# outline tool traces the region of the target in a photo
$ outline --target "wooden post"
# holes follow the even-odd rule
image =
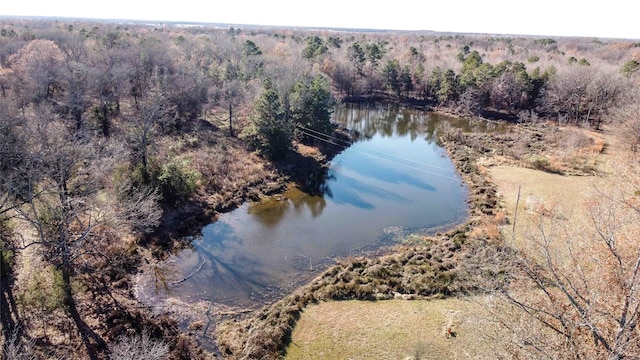
[[[512,233],[512,238],[511,245],[513,245],[515,241],[516,222],[517,220],[518,208],[521,190],[521,185],[519,185],[517,194],[516,203],[514,214],[513,224]]]

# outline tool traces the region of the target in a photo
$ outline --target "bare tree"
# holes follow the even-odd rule
[[[221,105],[226,107],[228,110],[229,136],[235,136],[233,122],[234,117],[238,116],[233,112],[242,102],[244,100],[245,94],[241,81],[237,79],[230,79],[225,81],[221,88],[219,88],[215,96]]]
[[[90,358],[97,358],[94,349],[95,345],[104,348],[107,344],[85,324],[77,308],[72,283],[72,279],[83,257],[91,251],[93,243],[99,240],[98,229],[108,223],[110,219],[108,209],[97,194],[100,188],[100,179],[108,174],[108,169],[90,169],[109,157],[104,149],[96,148],[72,136],[63,124],[48,119],[37,125],[32,134],[37,145],[32,156],[41,160],[39,166],[31,169],[39,174],[41,180],[26,188],[20,196],[27,200],[25,205],[17,208],[18,217],[30,225],[34,232],[33,238],[24,237],[21,248],[38,245],[42,249],[44,258],[60,272],[62,281],[63,302],[69,314],[74,321],[83,340]]]
[[[565,71],[552,78],[543,95],[543,103],[546,111],[559,118],[564,118],[568,121],[575,124],[586,123],[590,125],[594,125],[598,128],[605,115],[618,104],[622,96],[626,81],[617,73],[597,73],[588,68],[581,67]]]
[[[139,335],[129,336],[120,338],[117,344],[114,345],[111,350],[111,360],[159,360],[168,359],[170,353],[168,345],[160,340],[154,340],[146,332]]]
[[[20,338],[22,334],[21,320],[13,293],[14,275],[13,260],[16,235],[12,229],[11,221],[15,213],[15,209],[23,204],[27,200],[16,196],[28,183],[27,170],[29,166],[26,148],[27,141],[22,131],[21,119],[15,116],[17,113],[8,100],[0,103],[0,323],[4,340],[14,336]],[[9,343],[5,342],[5,346]]]
[[[31,339],[24,341],[20,334],[22,330],[21,329],[17,329],[4,339],[2,353],[0,353],[0,359],[7,360],[39,360],[43,358],[42,354],[38,354],[35,350],[35,340]],[[47,353],[47,358],[53,360],[58,358]]]
[[[161,91],[156,87],[142,98],[131,119],[131,132],[134,154],[137,164],[141,164],[146,175],[150,156],[149,152],[149,148],[156,136],[169,126],[173,113],[172,109],[167,103],[165,95]]]
[[[626,104],[612,110],[612,124],[618,136],[629,148],[634,153],[638,153],[640,150],[640,92],[638,89],[630,91],[626,94],[627,100],[623,102]]]
[[[84,343],[90,358],[97,358],[95,348],[106,349],[106,344],[83,320],[78,310],[72,280],[89,256],[99,255],[97,244],[105,240],[101,237],[102,230],[117,225],[117,215],[109,196],[99,196],[115,166],[121,158],[108,143],[90,143],[70,132],[67,126],[50,118],[50,114],[45,108],[41,113],[41,119],[35,123],[29,135],[33,141],[30,155],[34,163],[30,170],[34,175],[30,184],[18,191],[17,196],[25,200],[25,204],[15,208],[18,217],[30,226],[33,231],[33,236],[24,236],[21,243],[16,246],[17,250],[35,246],[42,250],[42,257],[60,272],[62,283],[63,304],[76,325]],[[153,209],[146,202],[154,200],[150,192],[144,192],[129,202],[128,209],[136,204],[138,213],[129,212],[128,222],[147,221],[157,224],[159,214],[143,216],[138,212]]]
[[[518,108],[522,100],[525,90],[522,85],[517,79],[515,74],[507,71],[499,75],[491,82],[490,93],[492,104],[497,109],[511,111]]]
[[[128,227],[136,234],[146,234],[152,232],[159,224],[162,213],[162,209],[158,205],[161,199],[161,196],[157,189],[148,186],[136,187],[132,184],[131,180],[127,178],[122,180],[117,184],[116,195],[117,202],[114,206],[116,213],[117,222]]]
[[[125,48],[112,46],[114,47],[100,47],[98,51],[91,53],[91,61],[89,64],[90,73],[89,80],[89,86],[97,102],[97,106],[94,108],[93,115],[101,132],[104,137],[110,137],[112,128],[112,118],[120,113],[120,100],[126,93],[125,89],[129,76],[129,66],[126,60]]]
[[[640,357],[640,335],[638,324],[640,317],[640,249],[638,242],[640,231],[640,209],[636,191],[640,172],[627,173],[626,179],[609,192],[600,191],[596,198],[584,208],[591,222],[582,229],[565,222],[559,213],[540,216],[537,232],[530,234],[527,240],[533,247],[519,262],[519,272],[515,273],[513,281],[495,293],[504,301],[501,314],[495,314],[512,336],[513,352],[524,352],[526,357],[551,358],[597,359],[620,359]]]
[[[14,92],[24,101],[23,105],[32,100],[39,101],[45,99],[49,99],[60,89],[60,81],[59,70],[64,58],[64,54],[52,40],[31,40],[17,52],[9,57],[13,76],[12,81]]]
[[[89,71],[83,63],[72,61],[67,61],[65,65],[61,69],[63,74],[62,75],[64,91],[64,95],[59,102],[59,106],[64,113],[70,117],[76,132],[80,132],[85,130],[85,124],[84,113],[91,103],[89,99],[88,88],[88,81]]]

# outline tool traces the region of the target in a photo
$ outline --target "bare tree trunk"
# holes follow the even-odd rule
[[[89,359],[94,360],[98,360],[99,358],[96,351],[96,347],[99,349],[108,349],[106,342],[99,336],[83,321],[81,316],[78,311],[76,303],[73,297],[73,292],[72,287],[70,270],[64,265],[61,270],[63,283],[64,303],[70,316],[73,320],[85,346]],[[92,339],[95,344],[92,343]]]
[[[233,107],[231,103],[229,103],[229,126],[230,136],[232,137],[234,136],[232,120],[233,112]]]
[[[2,352],[1,354],[5,354],[7,349],[10,344],[9,340],[13,335],[18,342],[21,337],[23,332],[14,297],[12,291],[13,275],[4,259],[3,254],[0,254],[0,324],[2,327],[2,333],[4,340]],[[14,315],[16,320],[14,322]]]

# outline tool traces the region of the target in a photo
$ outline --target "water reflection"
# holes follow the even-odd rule
[[[353,177],[346,175],[340,176],[341,186],[334,191],[332,193],[331,199],[337,203],[343,204],[347,204],[364,209],[373,209],[374,205],[363,198],[360,194],[365,194],[387,200],[400,201],[406,200],[406,198],[385,189],[379,186],[368,184]]]
[[[398,184],[404,184],[414,186],[429,191],[433,191],[436,189],[428,183],[425,179],[405,172],[403,168],[398,168],[398,164],[404,165],[417,172],[421,172],[422,169],[417,166],[414,167],[410,162],[404,163],[407,159],[400,160],[391,158],[386,158],[372,153],[362,152],[357,162],[350,163],[350,170],[369,178],[373,178],[387,183]],[[355,151],[359,151],[356,145]]]
[[[269,227],[276,226],[287,214],[291,209],[299,214],[307,208],[314,219],[321,215],[323,210],[326,206],[326,201],[324,196],[316,195],[311,195],[303,192],[292,184],[283,194],[274,196],[259,202],[253,203],[248,206],[248,213],[256,218],[256,220]],[[323,192],[331,197],[331,192],[327,186],[323,186],[326,188]]]
[[[230,213],[222,214],[218,221],[205,227],[200,238],[193,241],[193,250],[183,251],[168,263],[179,281],[170,280],[164,289],[185,300],[205,298],[218,302],[245,306],[259,300],[274,298],[313,277],[337,258],[347,256],[355,252],[376,249],[410,232],[428,232],[461,222],[468,216],[466,189],[450,160],[435,140],[451,128],[466,130],[506,131],[501,126],[478,121],[451,118],[431,113],[380,106],[361,107],[341,106],[336,109],[333,120],[360,134],[359,140],[335,157],[324,179],[311,179],[320,191],[307,194],[292,186],[284,193],[256,203],[249,203]]]
[[[370,139],[377,135],[385,137],[408,137],[412,141],[416,140],[419,136],[423,136],[426,141],[430,143],[434,141],[450,128],[459,129],[465,132],[497,132],[502,133],[510,130],[508,124],[487,121],[479,119],[458,118],[436,113],[403,108],[393,105],[377,104],[365,106],[354,104],[345,104],[335,109],[334,120],[344,126],[361,134],[362,140]]]

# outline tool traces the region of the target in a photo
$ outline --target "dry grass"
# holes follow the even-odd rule
[[[291,360],[314,359],[442,359],[465,358],[491,358],[492,346],[479,336],[478,325],[469,315],[484,311],[480,304],[472,301],[452,298],[440,300],[417,300],[413,301],[395,300],[374,302],[352,301],[328,302],[307,307],[293,332],[292,339],[285,358]]]
[[[500,165],[489,167],[488,172],[489,179],[496,185],[502,206],[509,220],[501,229],[507,244],[515,246],[526,251],[530,235],[538,232],[537,228],[541,218],[553,219],[556,223],[566,228],[587,228],[592,224],[584,206],[597,197],[599,191],[606,191],[612,185],[608,178],[611,160],[605,149],[615,140],[608,135],[578,128],[564,128],[555,143],[562,144],[562,156],[554,157],[564,163],[578,162],[585,167],[594,169],[593,175],[587,176],[564,175],[515,166]]]
[[[584,211],[584,204],[595,195],[595,187],[596,177],[580,176],[566,176],[548,173],[537,170],[508,166],[495,166],[490,169],[490,176],[497,186],[510,222],[502,228],[507,242],[514,240],[516,245],[521,245],[526,234],[534,233],[538,217],[553,213],[560,216],[558,220],[569,222],[574,226],[585,226],[590,221]],[[513,231],[513,224],[515,218],[515,238]],[[517,202],[518,189],[521,196]],[[517,203],[517,217],[516,214],[516,201]]]

